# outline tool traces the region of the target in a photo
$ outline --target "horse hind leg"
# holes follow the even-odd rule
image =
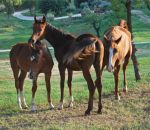
[[[98,109],[97,113],[101,114],[102,112],[102,104],[101,100],[102,92],[102,80],[101,82],[102,71],[104,67],[105,66],[101,67],[100,68],[100,64],[98,62],[94,64],[95,71],[96,73],[96,77],[95,86],[96,86],[98,91],[99,97]],[[102,68],[102,69],[101,70],[101,68]]]
[[[63,67],[59,64],[59,66],[58,64],[60,76],[61,80],[60,78],[60,84],[61,94],[60,105],[58,107],[59,110],[62,110],[63,109],[64,101],[64,89],[65,75],[65,68]]]
[[[54,105],[52,104],[51,97],[51,84],[50,83],[51,73],[47,73],[49,74],[45,74],[45,79],[47,92],[47,98],[49,106],[50,111],[51,110],[54,109]]]
[[[92,112],[93,106],[93,98],[95,90],[95,85],[94,84],[89,70],[88,67],[84,66],[82,66],[83,75],[85,79],[86,80],[88,85],[89,95],[88,107],[86,111],[85,110],[85,115],[90,115],[91,110]]]
[[[13,72],[13,74],[15,81],[15,86],[17,94],[17,101],[18,107],[21,111],[22,110],[21,101],[20,94],[19,81],[18,77],[20,69],[19,68],[15,59],[16,58],[10,58],[11,67]]]
[[[23,90],[23,86],[24,82],[27,72],[26,72],[22,70],[21,70],[19,78],[19,84],[20,92],[20,96],[22,108],[27,109],[28,108],[24,95]]]
[[[69,103],[68,107],[73,107],[73,103],[74,99],[72,93],[72,79],[73,71],[69,69],[68,70],[68,80],[67,84],[68,82],[69,94],[70,98],[69,99]]]
[[[33,82],[32,91],[32,95],[31,108],[31,112],[34,112],[36,110],[35,107],[35,103],[34,99],[35,97],[35,93],[37,89],[37,79],[36,79],[31,82]]]

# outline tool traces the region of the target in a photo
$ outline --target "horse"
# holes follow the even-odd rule
[[[39,57],[38,62],[34,62],[30,60],[30,59],[33,49],[29,43],[17,43],[17,44],[13,46],[9,54],[10,58],[10,63],[15,81],[15,85],[17,93],[17,103],[20,110],[28,108],[24,95],[23,90],[23,86],[24,82],[27,72],[29,72],[31,68],[34,73],[34,79],[32,82],[32,98],[31,107],[31,111],[35,111],[35,102],[34,104],[35,93],[37,89],[37,80],[38,76],[40,73],[44,73],[45,75],[45,79],[47,92],[47,96],[48,104],[50,109],[53,109],[54,107],[51,100],[51,83],[50,85],[51,72],[54,64],[50,53],[47,52],[47,48],[43,46],[45,46],[45,44],[41,43],[41,48],[39,48]]]
[[[103,59],[104,51],[103,43],[102,42],[98,37],[91,34],[83,34],[77,37],[67,33],[65,33],[48,23],[47,24],[46,18],[44,15],[42,19],[36,19],[36,15],[34,18],[33,29],[32,40],[33,46],[35,45],[37,40],[46,39],[53,46],[55,54],[55,56],[58,62],[58,66],[60,75],[60,83],[61,93],[60,104],[58,108],[59,110],[63,109],[64,99],[64,91],[65,71],[67,68],[68,72],[68,85],[70,98],[69,105],[67,106],[71,107],[73,106],[72,85],[72,79],[73,71],[82,71],[85,79],[87,83],[89,92],[88,108],[85,112],[85,115],[90,115],[90,113],[93,108],[93,97],[95,90],[96,86],[99,94],[98,113],[101,113],[102,106],[101,99],[102,84],[101,80],[102,68]],[[90,73],[90,69],[92,65],[94,66],[96,73],[96,80],[94,85],[94,83]]]
[[[103,64],[107,66],[107,70],[110,72],[113,72],[115,83],[115,98],[118,100],[120,100],[120,96],[119,95],[118,90],[119,74],[121,66],[123,66],[123,70],[124,82],[123,92],[127,92],[127,88],[126,73],[126,69],[129,62],[130,56],[131,58],[132,51],[131,38],[131,34],[123,24],[119,25],[121,26],[114,26],[108,29],[104,36],[104,40],[103,40],[105,51],[104,60]]]

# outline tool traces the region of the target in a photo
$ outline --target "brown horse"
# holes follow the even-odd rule
[[[123,65],[124,84],[124,86],[123,91],[125,92],[127,91],[126,74],[126,68],[128,64],[129,60],[129,59],[131,56],[132,50],[131,39],[131,35],[129,31],[127,29],[123,28],[124,26],[122,25],[123,27],[119,26],[115,26],[111,28],[105,33],[104,38],[105,57],[104,60],[105,58],[104,64],[107,65],[107,69],[109,72],[113,72],[115,81],[115,96],[119,101],[120,97],[118,91],[119,72],[120,70],[121,65]]]
[[[10,62],[13,73],[15,80],[15,85],[17,93],[17,101],[19,108],[19,109],[26,108],[27,108],[27,106],[23,93],[23,86],[24,82],[27,72],[32,68],[33,73],[34,71],[34,75],[35,79],[33,80],[32,93],[32,102],[31,111],[35,111],[34,101],[35,93],[37,89],[37,80],[39,73],[44,73],[45,75],[45,79],[47,91],[47,98],[49,106],[50,109],[54,108],[53,103],[52,105],[50,93],[51,89],[50,79],[51,75],[51,71],[53,67],[53,61],[51,56],[48,52],[47,54],[47,48],[43,47],[40,49],[38,63],[34,62],[31,62],[30,58],[31,56],[32,50],[31,46],[27,43],[19,43],[15,45],[14,45],[11,50],[10,53]]]
[[[77,38],[69,34],[67,34],[59,30],[46,22],[46,18],[44,17],[38,21],[35,16],[35,21],[33,25],[33,32],[32,37],[33,45],[36,44],[36,41],[46,38],[45,39],[50,42],[54,49],[55,55],[56,58],[58,62],[58,66],[60,74],[60,78],[61,96],[59,109],[63,109],[64,95],[64,91],[65,71],[67,67],[68,73],[68,83],[70,98],[69,106],[73,106],[73,99],[71,87],[72,87],[72,79],[73,71],[81,71],[82,69],[83,75],[84,77],[87,82],[89,91],[89,96],[88,107],[86,111],[85,110],[85,115],[89,115],[91,110],[93,109],[93,97],[95,90],[96,86],[97,87],[99,94],[99,98],[98,113],[101,113],[102,106],[101,99],[102,84],[101,81],[102,66],[103,56],[104,50],[102,42],[97,37],[90,34],[85,34],[81,35]],[[97,78],[94,85],[90,72],[90,68],[93,63],[95,69]]]

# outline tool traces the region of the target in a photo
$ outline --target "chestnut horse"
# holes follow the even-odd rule
[[[113,72],[115,81],[115,96],[119,101],[120,97],[118,91],[119,73],[121,66],[123,65],[124,84],[124,86],[123,91],[126,92],[127,90],[126,73],[126,68],[127,66],[132,53],[131,36],[130,32],[122,25],[118,26],[115,26],[109,29],[108,30],[105,34],[104,37],[104,41],[105,55],[105,59],[104,64],[107,65],[107,69],[109,72]]]
[[[97,87],[99,95],[98,113],[101,113],[102,106],[101,99],[102,84],[101,81],[102,66],[103,56],[104,50],[102,42],[97,37],[90,34],[83,34],[76,38],[70,34],[65,33],[54,27],[48,23],[47,24],[46,19],[44,15],[43,18],[38,20],[37,21],[36,17],[34,18],[33,31],[32,37],[33,45],[37,43],[35,42],[42,39],[45,39],[50,42],[54,49],[55,55],[56,58],[58,62],[58,66],[60,74],[60,80],[61,96],[59,109],[63,109],[64,97],[64,91],[65,71],[67,68],[68,72],[68,83],[70,98],[69,106],[73,106],[73,99],[71,87],[72,87],[72,79],[73,71],[82,71],[84,77],[87,82],[89,91],[89,96],[88,107],[86,111],[85,110],[85,115],[89,115],[91,111],[93,108],[93,97],[95,90],[96,86]],[[96,80],[94,85],[90,72],[90,68],[93,64],[96,72]]]
[[[51,56],[48,52],[47,54],[47,48],[43,47],[40,49],[38,63],[34,62],[33,63],[30,59],[32,51],[32,50],[31,46],[27,43],[19,43],[15,45],[14,45],[11,50],[9,56],[10,54],[10,62],[13,73],[15,80],[15,85],[17,93],[17,101],[19,109],[26,108],[27,108],[27,106],[24,95],[23,94],[23,87],[24,81],[27,73],[32,67],[32,71],[34,72],[35,79],[33,80],[32,93],[32,102],[31,111],[35,111],[34,101],[35,93],[37,89],[37,80],[39,73],[44,73],[45,75],[45,79],[47,91],[47,98],[49,106],[50,109],[54,108],[54,107],[51,101],[51,95],[50,97],[51,89],[50,79],[51,75],[51,71],[53,67],[53,61]]]

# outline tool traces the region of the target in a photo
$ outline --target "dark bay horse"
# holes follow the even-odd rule
[[[124,84],[124,86],[123,91],[126,92],[127,90],[126,73],[126,68],[127,66],[132,53],[131,36],[130,32],[124,27],[124,21],[121,22],[123,23],[119,26],[115,26],[108,29],[104,36],[104,43],[105,53],[104,60],[105,58],[104,64],[107,65],[107,69],[109,72],[113,72],[115,81],[115,96],[119,101],[120,97],[118,91],[119,73],[121,66],[123,66]]]
[[[58,62],[58,66],[60,74],[60,80],[61,96],[59,109],[63,109],[64,95],[64,91],[65,71],[67,68],[68,72],[68,83],[70,98],[69,106],[73,106],[73,99],[71,87],[72,87],[72,79],[73,71],[82,71],[84,77],[87,82],[89,91],[89,96],[88,107],[86,111],[85,110],[85,115],[89,115],[91,111],[93,108],[93,97],[95,90],[96,86],[97,87],[99,95],[98,113],[101,113],[102,106],[101,99],[102,84],[101,81],[102,67],[104,48],[102,43],[97,37],[90,34],[83,34],[76,38],[70,34],[65,33],[54,27],[46,22],[46,19],[43,15],[43,18],[37,20],[36,17],[34,18],[33,31],[32,37],[33,45],[37,43],[35,42],[42,39],[45,39],[50,42],[50,43],[53,47],[54,48],[55,56]],[[96,72],[96,80],[94,85],[90,72],[90,68],[93,64]]]
[[[51,71],[53,67],[53,63],[54,65],[51,55],[48,53],[47,55],[47,48],[43,47],[40,49],[38,63],[32,62],[30,59],[32,51],[32,50],[31,46],[27,43],[19,43],[15,45],[14,45],[11,50],[9,56],[10,54],[10,62],[13,73],[15,80],[15,85],[17,93],[17,101],[19,108],[19,109],[26,108],[27,108],[27,106],[24,95],[23,94],[23,86],[24,82],[27,72],[32,68],[33,73],[34,71],[35,79],[33,80],[32,93],[32,102],[31,111],[35,111],[34,101],[35,93],[37,89],[37,78],[40,72],[45,74],[45,78],[47,93],[47,98],[49,106],[50,109],[54,108],[54,107],[51,101],[51,95],[50,97],[51,89],[50,79],[51,75]]]

